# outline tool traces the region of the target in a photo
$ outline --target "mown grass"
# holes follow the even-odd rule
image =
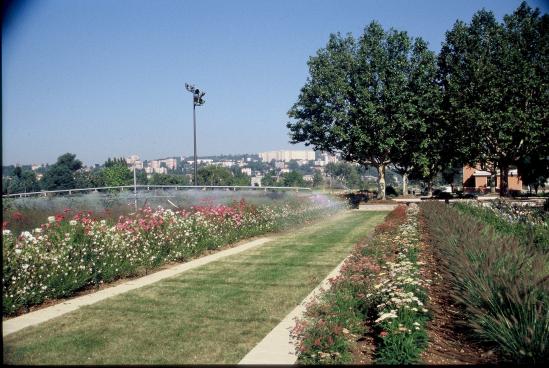
[[[348,254],[354,244],[369,234],[387,213],[348,212],[282,236],[276,240],[241,254],[235,255],[140,289],[120,295],[34,327],[28,328],[4,338],[4,363],[18,364],[149,364],[236,363],[250,350],[290,311]]]

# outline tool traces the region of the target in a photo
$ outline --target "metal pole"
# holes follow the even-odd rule
[[[134,203],[135,211],[137,211],[137,199],[136,176],[136,166],[134,162],[133,168],[134,184]]]
[[[194,185],[196,186],[198,185],[197,180],[197,156],[196,135],[196,105],[194,101],[194,95],[193,97],[193,122],[194,142]]]

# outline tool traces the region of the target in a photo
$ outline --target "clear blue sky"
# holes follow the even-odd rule
[[[109,157],[126,156],[135,153],[146,159],[192,154],[192,98],[183,85],[190,81],[206,91],[206,104],[197,110],[198,155],[249,153],[275,149],[304,148],[288,144],[287,112],[296,99],[308,75],[306,63],[309,57],[326,44],[329,34],[335,32],[359,34],[370,21],[377,20],[386,28],[393,27],[424,38],[437,52],[446,32],[458,18],[469,22],[474,12],[484,7],[494,12],[499,19],[519,6],[519,0],[469,1],[371,1],[329,0],[254,1],[122,0],[41,0],[25,2],[13,10],[2,30],[2,142],[3,165],[53,162],[64,152],[73,152],[86,164],[101,163]],[[547,2],[533,0],[528,3],[547,12]]]

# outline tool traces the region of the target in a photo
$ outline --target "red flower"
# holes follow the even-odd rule
[[[2,229],[4,230],[8,228],[9,222],[7,221],[3,221],[2,225]]]
[[[386,331],[382,331],[380,334],[381,337],[386,337],[388,334],[388,332]]]
[[[23,214],[17,211],[12,214],[12,219],[15,221],[19,221],[23,220],[24,217]]]
[[[64,216],[60,214],[56,214],[55,217],[55,221],[57,222],[61,222],[64,218]]]
[[[70,208],[66,208],[62,211],[65,213],[69,212],[72,210]]]
[[[320,338],[318,338],[314,340],[313,345],[314,346],[321,346],[321,343]]]

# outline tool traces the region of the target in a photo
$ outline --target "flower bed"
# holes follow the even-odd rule
[[[128,216],[121,216],[116,222],[96,219],[89,213],[79,213],[69,217],[70,212],[63,215],[50,216],[47,223],[31,232],[26,231],[16,236],[8,230],[3,230],[3,314],[12,314],[24,308],[41,303],[45,300],[68,296],[86,286],[110,282],[118,278],[142,274],[169,261],[184,261],[208,249],[214,249],[238,240],[276,230],[318,217],[341,208],[338,203],[302,200],[276,205],[252,206],[243,201],[230,205],[194,207],[190,210],[173,211],[160,208],[156,210],[148,208]]]
[[[455,301],[463,308],[471,336],[478,340],[482,340],[494,347],[502,358],[514,362],[527,362],[540,363],[549,359],[549,259],[548,253],[525,244],[514,236],[505,236],[474,216],[441,203],[422,203],[422,213],[426,223],[434,250],[443,264],[441,268],[447,270],[443,276]]]
[[[422,351],[427,346],[427,337],[425,326],[428,319],[427,310],[424,306],[426,295],[419,271],[421,264],[417,259],[419,250],[418,207],[412,204],[406,211],[404,206],[400,206],[391,213],[383,224],[379,225],[373,238],[362,244],[357,246],[342,268],[341,275],[332,282],[332,287],[320,297],[318,301],[308,306],[305,318],[297,323],[294,334],[299,340],[298,351],[300,363],[326,364],[331,363],[349,363],[353,361],[353,351],[356,338],[366,333],[376,335],[377,348],[375,357],[376,363],[387,364],[401,364],[418,362]]]

